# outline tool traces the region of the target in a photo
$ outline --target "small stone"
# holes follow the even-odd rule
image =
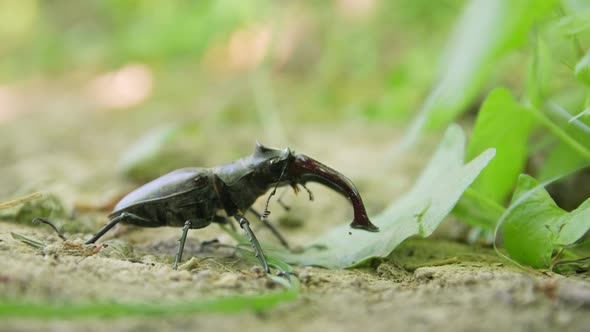
[[[237,274],[228,272],[221,275],[218,280],[214,283],[217,286],[227,288],[235,288],[239,287],[238,280],[239,279]]]
[[[357,288],[361,288],[363,284],[363,280],[359,278],[356,279],[352,281],[351,281],[350,285],[353,287]]]
[[[266,273],[261,266],[257,265],[255,265],[250,268],[250,272],[252,272],[258,277],[263,277],[267,274]]]
[[[310,280],[313,276],[313,274],[309,268],[304,268],[298,275],[300,280],[304,283],[305,283]]]
[[[421,267],[423,268],[419,268],[414,271],[414,278],[421,281],[429,281],[435,278],[436,269],[434,269],[430,267]]]
[[[318,285],[324,282],[327,282],[328,280],[319,276],[313,272],[312,268],[306,267],[298,274],[299,280],[304,284],[309,286]]]
[[[190,271],[195,269],[200,266],[200,261],[195,258],[196,257],[191,257],[190,260],[182,264],[178,267],[178,270],[183,270]]]

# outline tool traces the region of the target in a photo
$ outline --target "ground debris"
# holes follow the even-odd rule
[[[403,268],[392,262],[383,262],[378,266],[376,271],[379,276],[383,278],[391,281],[397,283],[408,281],[412,278],[412,274]]]
[[[191,257],[189,260],[182,264],[178,267],[178,270],[183,270],[190,271],[195,269],[199,267],[201,261],[194,257]]]
[[[324,283],[329,282],[329,280],[317,273],[315,273],[313,268],[309,267],[304,267],[297,275],[301,283],[307,286],[318,286]]]
[[[226,273],[221,274],[217,280],[213,283],[214,286],[226,288],[238,288],[240,287],[239,276],[237,273],[230,272],[226,272]]]

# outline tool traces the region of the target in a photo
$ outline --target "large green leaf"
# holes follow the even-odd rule
[[[452,212],[468,224],[492,231],[497,221],[504,212],[503,203],[505,198],[513,189],[519,175],[523,170],[526,160],[527,143],[533,120],[532,116],[525,107],[515,101],[509,91],[504,88],[497,88],[490,93],[481,107],[467,150],[467,159],[470,160],[492,146],[496,151],[496,156],[476,180]]]
[[[415,234],[424,237],[429,236],[449,213],[463,193],[493,157],[495,153],[493,149],[487,150],[468,164],[464,165],[465,136],[460,127],[453,125],[447,131],[435,154],[412,189],[372,220],[380,228],[380,232],[374,233],[351,229],[347,224],[336,228],[317,239],[311,244],[322,246],[326,249],[309,249],[300,254],[276,250],[273,255],[290,263],[321,266],[333,268],[344,268],[354,266],[374,257],[384,257],[390,254],[402,241]]]
[[[510,256],[519,262],[537,268],[545,268],[550,266],[552,262],[552,255],[556,249],[571,247],[588,239],[590,227],[590,199],[587,200],[576,209],[570,213],[558,207],[543,187],[533,178],[527,175],[521,175],[513,199],[512,207],[504,222],[504,245]]]
[[[467,159],[469,160],[491,147],[496,148],[496,156],[472,185],[472,189],[497,202],[502,202],[511,191],[525,165],[528,136],[532,126],[532,117],[525,107],[515,101],[509,91],[503,88],[498,88],[491,92],[484,103],[478,116],[470,142],[467,149]]]

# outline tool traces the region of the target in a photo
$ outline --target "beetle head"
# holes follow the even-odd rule
[[[261,191],[265,191],[272,186],[276,185],[286,167],[293,156],[291,152],[288,148],[282,150],[265,147],[258,140],[253,154],[231,163],[215,167],[214,172],[227,186],[235,188],[239,191],[245,189],[241,186],[250,186],[255,185]]]
[[[253,155],[254,159],[266,160],[270,160],[275,159],[276,161],[285,160],[290,156],[293,156],[289,148],[282,149],[276,149],[267,147],[262,144],[257,140]]]
[[[379,230],[369,219],[363,202],[359,192],[351,180],[339,172],[320,162],[303,154],[292,155],[291,160],[286,167],[285,177],[291,181],[291,184],[311,182],[318,182],[330,188],[346,197],[351,202],[354,212],[354,218],[351,227],[375,232]]]
[[[279,184],[284,181],[289,181],[285,177],[285,173],[289,164],[293,159],[294,156],[289,148],[279,149],[270,148],[263,145],[257,140],[254,152],[249,161],[251,167],[254,171],[254,176],[257,182],[262,186],[270,186]]]
[[[289,148],[281,149],[268,148],[257,141],[253,154],[230,164],[224,165],[216,168],[215,173],[227,186],[232,187],[243,196],[252,186],[256,188],[255,192],[264,192],[271,188],[290,184],[295,189],[297,184],[304,184],[308,182],[318,182],[332,189],[348,198],[353,207],[354,217],[351,227],[372,231],[378,231],[378,227],[372,224],[367,215],[361,196],[352,182],[342,174],[312,158],[301,154],[295,155]],[[246,206],[254,202],[248,199]],[[275,193],[274,189],[268,199]]]
[[[257,142],[253,157],[256,161],[257,165],[256,170],[258,180],[264,182],[268,186],[277,186],[290,184],[295,190],[297,183],[304,184],[307,182],[318,182],[334,190],[348,198],[353,207],[354,213],[354,219],[350,226],[370,231],[378,231],[378,227],[371,223],[368,217],[361,197],[358,191],[354,185],[349,179],[339,172],[325,165],[314,159],[302,154],[294,155],[289,148],[281,150],[266,147]]]

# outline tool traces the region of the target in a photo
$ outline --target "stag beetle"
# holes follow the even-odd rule
[[[286,245],[285,241],[265,219],[268,212],[267,208],[262,215],[251,209],[252,204],[272,187],[275,187],[267,202],[279,186],[291,185],[296,192],[298,183],[304,186],[306,182],[318,182],[334,190],[347,197],[353,206],[354,216],[351,227],[375,232],[379,229],[369,220],[359,192],[350,180],[337,171],[307,156],[300,154],[294,155],[288,147],[282,150],[265,147],[257,141],[254,153],[249,156],[228,164],[212,168],[187,168],[176,170],[160,177],[134,190],[118,202],[109,216],[110,221],[85,243],[91,245],[119,222],[145,227],[175,226],[183,228],[173,268],[176,269],[181,260],[188,230],[204,228],[214,222],[221,223],[226,219],[216,213],[224,211],[226,216],[235,218],[246,233],[258,259],[266,272],[270,272],[269,267],[257,238],[251,229],[249,221],[244,217],[245,212],[250,209],[278,236],[282,243]]]

